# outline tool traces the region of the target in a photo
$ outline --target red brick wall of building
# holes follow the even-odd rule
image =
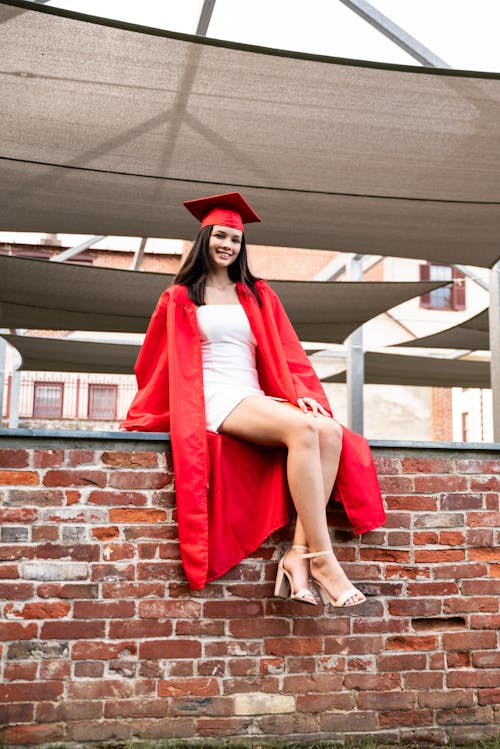
[[[202,591],[189,591],[179,560],[171,463],[158,441],[59,440],[49,449],[41,439],[3,437],[0,445],[1,519],[0,743],[10,746],[62,741],[72,743],[167,738],[196,739],[250,737],[261,740],[312,741],[370,737],[401,742],[459,743],[496,734],[500,699],[499,604],[500,581],[499,522],[500,465],[494,454],[478,451],[444,451],[378,448],[374,450],[388,512],[386,527],[354,539],[338,506],[329,514],[337,552],[350,577],[358,582],[369,598],[363,606],[334,612],[272,597],[277,560],[290,540],[290,527],[273,535],[257,552]]]

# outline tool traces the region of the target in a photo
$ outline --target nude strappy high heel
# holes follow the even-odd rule
[[[293,580],[291,575],[284,567],[284,562],[288,552],[286,552],[279,562],[278,567],[275,586],[274,595],[278,597],[289,598],[312,605],[318,605],[316,601],[307,600],[307,598],[314,598],[314,594],[307,588],[302,588],[293,594]],[[291,547],[300,551],[307,551],[309,547],[297,545]],[[302,554],[303,558],[308,555]]]
[[[323,586],[311,573],[313,579],[315,584],[318,588],[321,598],[324,604],[330,603],[333,607],[349,607],[358,605],[366,601],[366,598],[362,592],[353,586],[340,595],[338,599],[333,599]],[[309,559],[329,555],[333,555],[333,550],[331,549],[314,552],[304,553],[303,558]],[[362,599],[351,603],[346,603],[347,600],[358,594],[362,595]]]

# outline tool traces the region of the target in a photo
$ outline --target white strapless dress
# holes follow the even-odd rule
[[[255,362],[256,342],[243,307],[237,304],[213,304],[197,307],[197,317],[201,340],[204,388],[207,430],[216,432],[229,413],[245,398],[249,396],[267,397],[260,386]]]

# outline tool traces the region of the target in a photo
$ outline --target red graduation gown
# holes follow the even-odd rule
[[[180,547],[183,565],[191,587],[196,590],[221,575],[257,548],[268,535],[289,521],[291,507],[286,478],[286,451],[282,448],[262,447],[206,430],[201,349],[195,304],[189,299],[186,286],[174,285],[162,294],[154,311],[135,367],[138,389],[122,428],[138,431],[169,431],[173,454]],[[258,281],[257,285],[262,302],[260,307],[251,292],[238,283],[237,291],[257,342],[256,363],[260,384],[265,393],[294,403],[302,396],[312,396],[330,412],[330,407],[324,391],[276,294],[265,281]],[[333,496],[342,503],[355,533],[363,533],[381,525],[386,517],[369,445],[364,438],[343,427],[343,446],[339,470]]]

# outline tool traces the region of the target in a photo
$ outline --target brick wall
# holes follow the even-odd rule
[[[11,746],[60,741],[71,743],[168,737],[186,739],[245,738],[294,741],[372,736],[384,741],[459,742],[496,735],[500,697],[499,608],[500,573],[499,534],[500,463],[492,450],[441,450],[395,446],[374,448],[389,513],[386,527],[354,540],[339,509],[330,514],[338,554],[349,574],[370,597],[362,607],[335,612],[272,597],[276,562],[290,537],[289,527],[278,533],[222,579],[195,593],[187,588],[179,561],[171,464],[161,440],[120,433],[112,438],[6,436],[1,437],[1,624],[0,743]]]

